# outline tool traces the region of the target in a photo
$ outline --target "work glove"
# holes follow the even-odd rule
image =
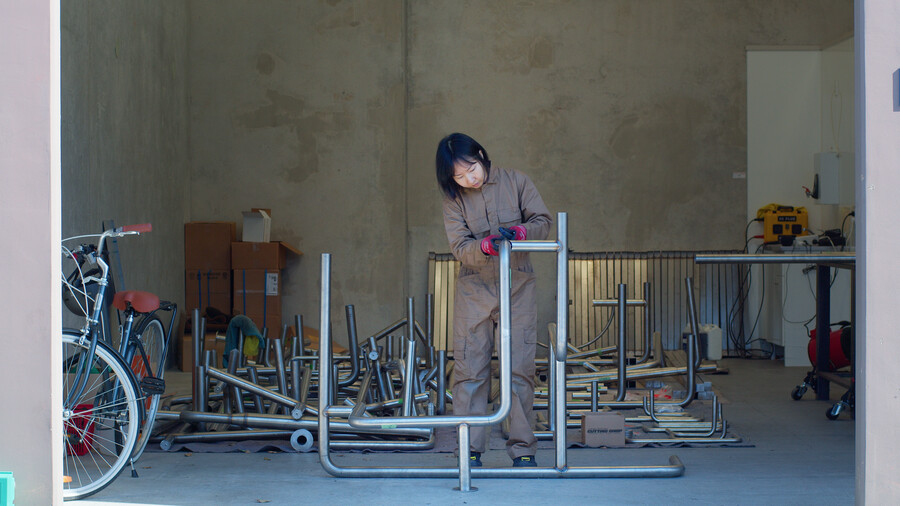
[[[525,240],[527,233],[525,227],[517,225],[509,228],[501,227],[499,228],[500,234],[492,234],[482,240],[481,247],[482,252],[486,255],[498,256],[499,252],[499,244],[501,239],[514,240]]]
[[[499,252],[499,243],[501,239],[501,236],[497,234],[493,234],[484,238],[481,242],[481,250],[485,255],[498,256]]]
[[[508,239],[517,241],[526,240],[527,235],[527,231],[525,227],[520,225],[516,225],[508,228],[500,227],[500,231],[503,236]]]

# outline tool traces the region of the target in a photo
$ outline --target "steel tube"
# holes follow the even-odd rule
[[[560,251],[560,245],[558,241],[540,240],[526,240],[524,241],[509,241],[512,243],[511,248],[512,251],[521,252],[556,252]]]
[[[404,382],[402,392],[403,403],[402,410],[402,416],[411,416],[415,414],[413,400],[415,386],[416,356],[416,342],[414,337],[410,336],[407,343],[406,350],[406,355],[404,377]]]
[[[652,314],[653,316],[651,301],[652,296],[650,282],[644,282],[642,286],[643,292],[643,297],[645,302],[644,309],[644,348],[641,356],[637,361],[638,364],[649,361],[652,344]]]
[[[766,263],[854,263],[856,260],[854,252],[833,252],[835,253],[811,254],[698,254],[694,257],[695,263],[702,264],[708,263],[731,264]]]
[[[182,422],[160,442],[160,448],[164,451],[170,451],[174,443],[176,435],[182,434],[186,431],[190,430],[191,426],[190,424]]]
[[[190,411],[182,411],[180,417],[181,421],[193,423],[213,423],[260,429],[296,430],[298,429],[317,430],[318,419],[310,417],[304,417],[298,420],[289,417],[285,415],[257,414],[249,413],[239,414],[217,413],[205,413]],[[336,431],[359,434],[386,435],[425,438],[429,438],[433,430],[425,428],[398,428],[394,429],[386,428],[359,429],[352,427],[345,421],[331,421],[332,428]]]
[[[302,315],[297,314],[295,317],[295,330],[298,341],[297,350],[292,350],[292,354],[295,356],[305,356],[305,346],[303,332],[303,320]]]
[[[301,369],[302,377],[300,385],[300,391],[298,401],[300,406],[307,411],[312,407],[308,405],[308,398],[313,370],[309,367],[305,367]]]
[[[228,405],[229,399],[230,399],[236,412],[240,413],[244,413],[243,399],[242,394],[239,388],[232,386],[229,392],[231,394],[225,396],[226,406]],[[235,374],[242,355],[243,355],[242,350],[236,349],[232,349],[229,353],[229,358],[228,373]],[[227,406],[225,409],[226,412],[232,412]]]
[[[271,342],[274,349],[277,387],[279,393],[286,397],[289,397],[284,363],[283,344],[282,339],[273,339]],[[287,406],[283,406],[283,411],[287,414],[289,409]],[[287,330],[286,324],[283,330],[286,335]]]
[[[437,392],[437,403],[436,410],[438,415],[443,415],[446,409],[446,397],[445,393],[446,389],[446,350],[438,350],[437,353],[438,369],[436,390]]]
[[[200,409],[201,394],[199,393],[200,383],[199,368],[201,364],[203,345],[203,337],[201,333],[202,328],[201,323],[200,310],[196,307],[192,313],[192,335],[193,339],[192,346],[193,353],[192,388],[193,407],[196,411]]]
[[[426,340],[430,348],[434,347],[433,337],[434,321],[434,296],[431,292],[426,295]]]
[[[556,359],[564,363],[566,359],[568,341],[568,263],[567,228],[567,213],[558,213],[557,220],[558,241],[557,260],[557,313],[556,317],[557,327],[557,336]]]
[[[500,373],[501,399],[500,406],[494,413],[486,415],[474,415],[468,416],[452,415],[381,417],[357,417],[350,415],[349,420],[350,424],[355,427],[395,426],[400,427],[440,427],[457,426],[463,423],[467,423],[471,426],[486,426],[501,422],[509,413],[512,401],[511,388],[511,372],[510,289],[510,241],[503,240],[500,245],[500,316],[499,320],[500,334]],[[320,373],[320,386],[323,382],[322,377],[324,373]],[[324,410],[320,408],[320,416],[324,416]]]
[[[349,376],[343,379],[335,378],[339,387],[343,387],[351,385],[357,381],[360,372],[359,365],[359,356],[357,330],[354,306],[348,304],[345,308],[345,313],[347,322],[348,342],[349,353],[350,357],[351,369]]]
[[[458,490],[465,492],[471,491],[471,480],[470,439],[469,426],[464,423],[459,425],[458,431],[459,443],[459,485]]]
[[[287,396],[272,391],[268,389],[223,371],[213,368],[209,368],[208,375],[230,385],[235,386],[254,394],[257,394],[269,400],[291,408],[291,416],[295,419],[299,419],[302,415],[302,408],[297,401]]]
[[[565,355],[561,360],[557,359],[554,370],[553,384],[550,386],[554,391],[553,414],[554,420],[553,424],[554,430],[555,455],[556,469],[563,470],[567,468],[567,438],[566,425],[567,413],[566,382],[566,369]],[[561,340],[564,344],[567,338],[564,334]],[[561,272],[560,277],[565,273]]]
[[[617,393],[616,402],[624,402],[627,388],[627,376],[626,372],[627,362],[627,341],[626,336],[627,314],[626,316],[627,307],[626,286],[623,282],[618,285],[618,295],[617,316],[618,320],[617,324],[618,334],[618,370]]]
[[[416,325],[414,307],[414,297],[407,297],[407,315],[408,337],[410,341],[415,341]],[[407,355],[407,360],[416,364],[415,355]],[[426,347],[428,343],[423,338],[423,343]]]
[[[254,400],[255,409],[259,413],[265,413],[265,408],[262,397],[256,393],[252,393]],[[255,366],[248,366],[247,370],[249,381],[255,384],[259,383],[258,382],[258,377],[257,370]]]
[[[618,299],[608,299],[592,300],[592,306],[603,307],[611,307],[616,306],[617,308],[620,304],[620,300]],[[629,307],[642,307],[646,305],[645,300],[635,299],[626,299],[625,304]]]
[[[300,398],[301,379],[303,372],[299,367],[290,367],[290,396],[299,402]]]
[[[547,416],[549,428],[552,432],[556,426],[556,420],[555,416],[556,404],[555,400],[556,396],[556,388],[554,387],[556,380],[556,372],[557,362],[555,353],[554,336],[555,326],[551,325],[552,329],[548,343],[548,357],[549,367],[547,376],[548,386],[547,407],[548,411]]]

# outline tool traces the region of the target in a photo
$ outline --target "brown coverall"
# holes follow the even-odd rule
[[[452,253],[462,263],[456,283],[453,346],[455,363],[452,389],[454,415],[486,414],[491,378],[491,358],[499,316],[499,257],[484,255],[480,247],[483,238],[499,232],[499,227],[524,226],[527,231],[527,239],[540,240],[547,238],[552,220],[550,214],[532,181],[520,172],[495,167],[490,169],[487,181],[478,189],[461,188],[458,199],[445,198],[443,204],[444,223]],[[509,415],[510,429],[507,452],[511,458],[535,454],[536,442],[532,427],[536,337],[536,285],[534,272],[527,253],[517,252],[511,255],[511,297],[512,407]],[[472,427],[470,432],[471,452],[485,452],[488,432],[485,427]]]

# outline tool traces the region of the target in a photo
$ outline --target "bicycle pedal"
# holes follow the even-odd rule
[[[160,378],[152,377],[146,377],[141,380],[141,388],[144,393],[148,395],[160,395],[164,394],[165,390],[165,383],[164,379]]]

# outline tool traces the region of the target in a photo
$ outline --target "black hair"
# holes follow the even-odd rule
[[[489,174],[491,163],[487,152],[477,141],[465,134],[459,133],[452,133],[441,140],[438,145],[436,153],[436,175],[439,186],[447,197],[454,199],[458,196],[461,188],[455,181],[454,176],[455,163],[461,160],[467,162],[479,161],[484,166],[486,180]]]

